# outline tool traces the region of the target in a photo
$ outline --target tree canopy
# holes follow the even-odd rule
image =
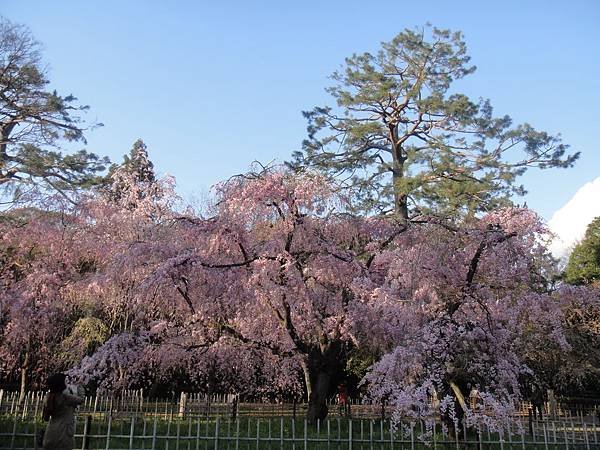
[[[25,202],[49,190],[68,196],[75,190],[88,187],[101,181],[99,173],[105,170],[109,160],[83,150],[67,154],[60,151],[61,143],[67,141],[85,143],[84,132],[86,127],[81,115],[89,107],[76,104],[77,100],[73,95],[63,96],[48,88],[49,82],[46,69],[41,56],[41,47],[27,28],[0,17],[0,185],[5,203]]]
[[[147,195],[157,196],[161,195],[153,164],[149,157],[146,144],[139,138],[134,144],[128,155],[124,155],[123,162],[119,165],[112,165],[101,191],[113,202],[122,204],[127,203],[129,208],[135,209],[137,204]]]
[[[406,29],[388,42],[383,42],[377,54],[363,53],[346,58],[344,66],[332,75],[333,85],[327,89],[337,106],[317,107],[303,114],[308,119],[308,137],[289,165],[297,170],[315,169],[335,178],[353,194],[356,208],[364,212],[385,213],[395,211],[403,220],[423,212],[452,217],[487,211],[509,204],[511,196],[525,194],[525,188],[516,181],[528,168],[570,167],[578,157],[578,153],[567,154],[568,147],[560,138],[526,124],[514,126],[509,115],[495,117],[489,100],[473,100],[455,90],[454,82],[474,73],[462,34],[427,26],[421,30]]]
[[[564,279],[569,283],[576,284],[588,284],[600,282],[600,217],[596,217],[588,226],[583,240],[575,246],[569,258],[565,271]]]
[[[598,291],[587,287],[564,286],[553,292],[541,261],[549,258],[539,236],[547,232],[537,216],[527,209],[507,208],[462,223],[460,227],[430,223],[417,226],[389,217],[358,217],[343,213],[345,200],[323,177],[272,171],[238,177],[220,185],[212,216],[204,217],[172,208],[175,197],[168,180],[157,180],[163,196],[141,195],[137,203],[115,202],[99,194],[63,214],[56,212],[17,225],[2,221],[0,313],[0,377],[39,380],[47,371],[70,368],[70,374],[82,382],[107,390],[164,386],[214,392],[235,392],[251,397],[305,395],[309,400],[309,420],[326,416],[326,401],[339,381],[344,380],[362,350],[375,356],[364,380],[369,395],[421,420],[433,417],[429,396],[438,394],[446,420],[459,413],[452,390],[476,387],[499,425],[523,393],[519,378],[535,369],[551,371],[550,384],[568,375],[570,386],[595,374],[579,348],[572,358],[545,360],[539,356],[567,354],[571,343],[594,341],[595,330],[569,337],[569,331],[583,322],[578,311],[598,311]],[[466,421],[493,420],[475,411],[466,411]],[[142,182],[139,187],[125,186],[127,192],[155,188]],[[559,367],[561,360],[573,362],[568,374]]]

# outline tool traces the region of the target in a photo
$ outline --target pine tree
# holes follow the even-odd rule
[[[356,54],[346,59],[344,67],[331,76],[335,84],[327,89],[338,107],[317,107],[304,114],[308,121],[308,137],[288,165],[297,170],[315,169],[336,179],[353,194],[356,209],[370,213],[396,213],[403,221],[422,212],[454,217],[485,211],[509,203],[511,196],[525,194],[525,188],[515,182],[528,168],[571,167],[579,154],[567,154],[568,146],[562,143],[560,137],[536,130],[528,124],[513,126],[509,116],[496,117],[488,100],[474,101],[455,90],[452,83],[475,72],[461,33],[428,27],[423,30],[404,30],[389,42],[384,42],[377,53]]]
[[[41,56],[39,43],[33,37],[28,29],[0,17],[0,187],[4,202],[24,202],[35,199],[49,191],[58,192],[71,199],[73,192],[99,183],[102,179],[99,175],[109,163],[108,159],[83,150],[65,155],[60,150],[60,145],[65,141],[85,143],[84,132],[86,128],[80,115],[89,107],[76,104],[77,99],[71,95],[63,96],[47,88],[49,82]]]

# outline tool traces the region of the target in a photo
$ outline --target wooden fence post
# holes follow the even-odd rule
[[[592,415],[592,421],[594,440],[595,446],[597,449],[598,445],[597,426],[596,422],[597,418],[595,414],[593,417]],[[600,410],[596,411],[594,411],[598,413],[598,418],[600,418]]]
[[[18,416],[16,413],[14,416],[14,420],[12,433],[11,440],[11,444],[10,448],[14,448],[15,444],[16,431],[17,427],[17,422]]]
[[[38,448],[38,440],[39,436],[38,435],[37,420],[34,420],[34,434],[33,438],[34,442],[34,450],[37,450]],[[43,436],[42,435],[42,440],[43,440]],[[42,446],[43,444],[43,442],[42,441]]]
[[[83,450],[87,450],[89,447],[89,440],[88,435],[90,431],[92,418],[91,415],[87,415],[85,420],[83,433],[82,440],[82,445],[81,449]]]
[[[132,450],[133,448],[134,437],[135,423],[135,415],[131,417],[131,422],[129,440],[129,450]]]
[[[218,415],[216,418],[215,426],[215,430],[214,449],[217,450],[218,450],[219,434],[220,417]]]
[[[583,425],[584,437],[586,448],[586,450],[590,450],[590,446],[588,434],[587,425],[585,422]]]
[[[156,449],[156,442],[157,424],[157,415],[154,416],[153,432],[152,441],[152,445],[151,449],[154,450]]]
[[[110,441],[112,426],[112,415],[109,415],[108,418],[107,432],[106,439],[105,450],[109,450],[110,446]]]
[[[231,420],[236,420],[238,413],[238,396],[236,395],[234,395],[232,400],[231,413]]]
[[[39,393],[36,393],[36,402],[34,412],[34,418],[37,418],[39,409],[39,405],[40,399]]]
[[[177,415],[181,418],[184,418],[186,410],[187,400],[187,395],[186,393],[182,391],[180,395],[179,406],[179,414]]]
[[[196,443],[195,450],[199,450],[200,444],[200,422],[201,422],[199,417],[197,417],[196,420]]]

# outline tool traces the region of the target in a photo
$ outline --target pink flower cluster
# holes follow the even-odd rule
[[[521,394],[520,378],[531,371],[527,359],[544,347],[570,351],[563,327],[565,309],[578,302],[599,305],[597,292],[586,288],[563,287],[552,291],[549,274],[552,264],[543,243],[546,230],[539,218],[527,209],[507,208],[453,227],[438,223],[401,225],[389,218],[355,217],[345,213],[344,202],[322,178],[274,171],[257,176],[236,178],[217,187],[217,200],[209,218],[175,209],[177,200],[166,182],[159,194],[134,191],[125,205],[94,197],[75,211],[37,214],[23,226],[3,225],[0,309],[2,372],[14,375],[30,354],[41,372],[57,367],[51,355],[60,354],[64,340],[80,317],[93,316],[105,324],[109,337],[99,348],[90,348],[70,373],[73,377],[108,390],[148,386],[157,381],[179,380],[198,389],[232,391],[249,395],[298,395],[316,381],[314,367],[332,353],[342,359],[348,349],[366,347],[383,353],[362,382],[372,398],[395,406],[394,419],[429,420],[441,413],[447,425],[464,417],[468,424],[483,423],[502,428]],[[478,392],[476,407],[463,408],[456,403],[456,388],[467,398],[471,389]]]

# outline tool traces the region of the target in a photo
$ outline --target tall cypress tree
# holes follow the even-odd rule
[[[160,196],[160,189],[156,182],[156,177],[153,164],[149,158],[146,144],[139,138],[133,145],[129,153],[124,155],[123,164],[112,166],[109,172],[105,185],[105,193],[110,200],[116,203],[120,203],[129,208],[134,208],[139,201],[151,192],[154,195]]]

